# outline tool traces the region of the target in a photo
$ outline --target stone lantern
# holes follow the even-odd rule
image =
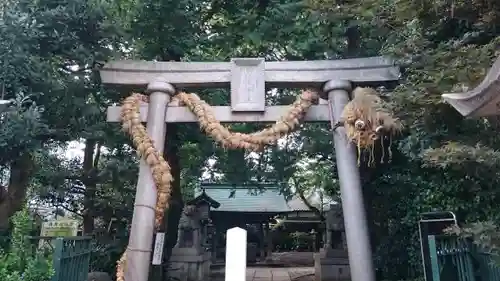
[[[176,279],[186,281],[201,281],[206,280],[210,274],[210,265],[212,258],[212,254],[210,250],[210,243],[212,239],[210,231],[210,212],[211,208],[218,208],[221,204],[211,198],[203,191],[200,195],[186,203],[179,224],[179,231],[177,244],[172,250],[172,254],[169,262],[173,270],[169,270],[169,275]]]
[[[201,221],[206,222],[209,220],[210,216],[210,205],[208,202],[204,201],[202,201],[197,207],[199,212],[200,218]]]
[[[205,189],[203,191],[200,195],[193,199],[188,202],[187,201],[187,205],[192,205],[196,206],[197,210],[198,210],[199,218],[202,224],[206,224],[209,222],[210,218],[210,212],[211,208],[218,208],[221,204],[210,197],[205,193]]]

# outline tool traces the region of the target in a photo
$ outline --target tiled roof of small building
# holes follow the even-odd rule
[[[274,185],[264,184],[260,186],[241,185],[237,186],[233,185],[213,184],[201,184],[200,189],[196,190],[195,197],[202,195],[204,189],[206,196],[220,203],[220,207],[212,210],[218,212],[247,212],[284,213],[298,211],[309,211],[308,207],[300,198],[296,197],[287,202],[284,195],[280,193],[279,188]],[[316,193],[307,196],[309,202],[314,206],[325,211],[328,209],[330,204],[337,204],[330,198],[321,198]]]
[[[195,197],[201,195],[204,189],[207,196],[220,203],[220,207],[212,211],[221,212],[255,212],[280,213],[289,212],[290,210],[284,197],[276,186],[268,185],[262,185],[261,188],[254,186],[242,185],[238,186],[230,185],[208,184],[202,184],[200,189],[195,191]]]

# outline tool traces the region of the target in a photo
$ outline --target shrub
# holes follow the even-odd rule
[[[33,242],[28,237],[33,227],[33,223],[27,210],[22,210],[12,217],[13,227],[9,250],[7,251],[0,251],[0,280],[5,281],[50,281],[53,274],[51,254],[34,250]]]

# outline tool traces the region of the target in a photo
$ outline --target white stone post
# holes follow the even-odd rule
[[[348,141],[344,127],[338,127],[333,134],[334,145],[336,156],[336,161],[340,186],[342,204],[349,260],[351,277],[351,281],[375,281],[374,267],[373,265],[372,254],[362,192],[359,169],[357,165],[357,155],[354,145]],[[324,93],[328,93],[328,98],[333,114],[334,124],[339,121],[343,110],[345,106],[349,101],[349,92],[352,88],[350,81],[340,80],[330,80],[323,87]]]
[[[140,164],[134,208],[127,257],[125,276],[125,281],[147,281],[148,279],[152,248],[154,231],[154,227],[155,207],[157,199],[157,193],[150,168],[145,161],[141,159]],[[175,88],[170,84],[160,79],[149,84],[147,88],[146,93],[150,94],[147,121],[147,133],[151,138],[156,149],[162,154],[164,146],[166,130],[165,118],[167,107],[170,100],[170,96],[175,94]]]
[[[233,227],[227,231],[226,240],[226,247],[225,270],[225,281],[246,281],[246,273],[247,251],[247,230],[237,227]]]

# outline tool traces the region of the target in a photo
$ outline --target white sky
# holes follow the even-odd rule
[[[83,142],[77,141],[71,141],[68,145],[66,150],[58,152],[62,154],[63,154],[65,158],[69,160],[70,159],[78,158],[83,159],[84,155],[85,144]],[[283,138],[277,141],[279,142],[277,143],[278,147],[282,147],[284,146],[286,142],[286,138]],[[213,159],[208,159],[208,162],[207,160],[209,166],[213,166],[217,160]],[[204,171],[202,175],[202,179],[205,178],[209,178],[209,174],[208,171]],[[251,152],[249,156],[257,159],[259,155],[256,153]]]
[[[83,160],[84,154],[85,145],[83,142],[77,141],[70,141],[66,150],[59,152],[64,155],[65,158],[69,160],[70,159],[78,158]],[[217,160],[213,159],[208,159],[208,162],[209,166],[213,166]],[[209,178],[210,176],[208,171],[204,171],[202,175],[202,178]]]
[[[65,158],[68,159],[79,158],[83,159],[84,153],[85,144],[81,142],[77,141],[71,141],[70,143],[69,141],[68,149],[64,151]]]

